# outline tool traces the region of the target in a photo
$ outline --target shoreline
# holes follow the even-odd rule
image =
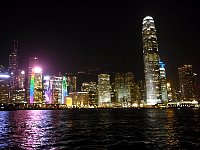
[[[131,109],[191,109],[196,108],[194,109],[199,109],[199,107],[164,107],[166,108],[158,107],[126,107],[128,108],[124,107],[116,108],[115,107],[111,108],[107,107],[91,108],[80,108],[82,107],[78,108],[79,107],[75,108],[0,108],[0,111],[11,111],[26,110],[85,110],[83,109],[87,110],[85,109],[90,110],[95,110],[110,109],[110,110],[117,109],[115,110],[120,109],[124,109],[122,110]]]

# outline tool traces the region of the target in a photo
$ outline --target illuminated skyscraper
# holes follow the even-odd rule
[[[161,99],[163,103],[166,103],[168,99],[167,88],[166,75],[165,68],[165,64],[164,63],[160,61],[159,63],[160,67],[159,71],[160,69],[160,76],[161,90]]]
[[[102,74],[98,75],[98,104],[101,106],[104,104],[111,102],[111,96],[110,92],[111,88],[110,83],[110,75],[106,74]]]
[[[198,96],[197,81],[197,74],[193,73],[192,69],[192,65],[185,65],[179,68],[178,69],[179,84],[180,88],[181,96],[181,100],[198,100]]]
[[[50,104],[64,104],[66,103],[66,99],[68,95],[67,87],[67,83],[66,76],[62,76],[61,75],[57,76],[51,76],[48,84],[48,82],[45,83],[45,94],[46,102]]]
[[[131,104],[136,100],[134,97],[134,76],[132,72],[129,72],[125,73],[116,73],[115,76],[115,89],[117,102],[125,102],[130,105]]]
[[[155,26],[153,18],[149,16],[146,16],[143,20],[142,34],[143,40],[143,53],[144,65],[144,69],[146,88],[146,104],[149,105],[154,105],[158,103],[161,103],[161,90],[160,81],[159,62],[158,47],[158,43],[157,39]]]
[[[26,76],[25,70],[18,70],[18,87],[19,88],[15,89],[15,102],[18,103],[25,103],[25,74]]]
[[[42,78],[42,69],[39,64],[39,59],[36,57],[30,57],[29,60],[28,77],[27,95],[27,97],[28,103],[32,103],[30,104],[37,103],[43,103],[43,95]]]
[[[18,48],[18,41],[14,40],[14,43],[13,50],[9,56],[9,67],[10,81],[9,86],[10,84],[10,102],[13,103],[15,102],[15,94],[14,94],[16,87],[17,89],[18,83],[18,79],[17,81],[18,73],[18,56],[17,52]]]
[[[46,104],[53,104],[52,99],[52,89],[51,91],[52,87],[51,89],[52,86],[50,80],[50,76],[46,75],[44,76],[43,77],[43,82],[44,96],[44,100]]]
[[[10,80],[10,75],[7,74],[9,73],[4,73],[0,72],[0,103],[9,103],[9,80],[10,82],[9,78]]]

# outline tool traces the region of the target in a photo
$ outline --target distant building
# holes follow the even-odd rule
[[[164,63],[160,61],[159,63],[160,77],[161,91],[161,101],[166,104],[168,100],[167,91],[167,84],[166,79],[165,64]]]
[[[76,92],[77,90],[77,77],[71,73],[69,73],[65,76],[67,76],[67,82],[68,88],[68,92]]]
[[[0,103],[9,103],[9,93],[10,95],[9,89],[10,91],[9,87],[10,75],[9,76],[7,72],[6,74],[0,74]]]
[[[153,18],[149,16],[147,16],[143,19],[142,28],[143,48],[144,69],[145,78],[145,82],[146,88],[145,87],[146,93],[146,104],[149,105],[154,105],[160,103],[161,103],[161,89],[160,80],[159,63],[158,44],[155,26]]]
[[[49,82],[50,86],[48,90],[48,88],[45,90],[47,91],[49,91],[45,93],[47,94],[45,95],[49,95],[47,93],[49,93],[51,94],[49,98],[46,98],[50,100],[49,101],[48,103],[59,104],[66,104],[66,99],[68,95],[67,86],[67,80],[66,76],[53,76],[51,77],[50,78],[50,84]],[[46,84],[46,88],[47,86]]]
[[[25,83],[26,75],[25,70],[18,70],[18,86],[15,90],[14,93],[15,103],[26,103],[25,96],[25,87],[26,89]]]
[[[50,82],[50,76],[46,75],[44,75],[43,78],[43,87],[44,93],[43,91],[44,95],[44,102],[47,104],[53,104],[52,91],[52,82]]]
[[[30,57],[29,59],[28,76],[27,74],[28,78],[27,93],[27,102],[31,104],[37,103],[44,103],[43,94],[43,80],[42,82],[43,76],[43,72],[41,67],[39,63],[39,58],[37,57]]]
[[[167,94],[168,102],[171,102],[175,101],[173,98],[172,90],[171,85],[170,83],[167,83]]]
[[[125,86],[127,99],[127,103],[130,105],[132,105],[134,103],[138,103],[139,99],[138,94],[136,91],[136,84],[134,82],[134,74],[132,72],[129,72],[125,73]]]
[[[98,97],[97,86],[96,82],[91,82],[87,83],[89,82],[86,82],[82,83],[82,84],[81,88],[83,92],[87,92],[88,94],[89,107],[90,106],[97,106],[98,104]]]
[[[70,94],[69,92],[69,97],[73,98],[72,99],[72,103],[73,107],[88,107],[89,105],[88,97],[88,93],[86,92],[71,92]]]
[[[133,103],[137,103],[138,101],[138,99],[136,97],[135,87],[134,78],[134,74],[132,72],[128,72],[126,73],[116,73],[115,76],[115,89],[116,97],[116,101],[120,103],[126,103],[126,105],[132,105]]]
[[[115,73],[115,88],[116,98],[117,102],[121,102],[125,101],[125,99],[127,95],[126,96],[127,92],[126,94],[125,79],[125,74],[123,73]]]
[[[197,100],[199,99],[198,95],[197,80],[197,74],[193,73],[192,66],[193,65],[183,65],[183,66],[178,68],[179,85],[180,91],[181,100]]]
[[[106,74],[99,74],[98,77],[98,105],[101,106],[103,105],[111,102],[111,96],[110,91],[111,87],[110,84],[110,75]]]
[[[15,40],[14,41],[13,51],[10,53],[9,58],[9,67],[8,71],[9,69],[10,79],[9,85],[10,87],[10,103],[15,103],[16,97],[16,93],[18,92],[14,91],[18,89],[18,52],[17,54],[18,48],[18,42],[19,41]]]
[[[81,91],[88,92],[89,92],[90,86],[90,84],[88,82],[84,82],[83,84],[82,82]]]
[[[30,102],[31,104],[36,103],[44,103],[43,98],[43,91],[42,76],[42,68],[34,66],[36,67],[32,68],[32,72],[30,82]]]
[[[117,103],[119,101],[116,100],[116,96],[115,83],[111,83],[111,93],[110,91],[111,95],[111,102],[113,103]]]

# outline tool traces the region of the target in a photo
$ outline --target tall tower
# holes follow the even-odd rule
[[[149,16],[146,16],[143,20],[142,36],[143,38],[143,53],[144,65],[144,69],[146,88],[146,104],[149,105],[154,105],[158,103],[161,103],[160,77],[159,68],[159,60],[158,47],[158,43],[157,39],[155,26],[153,18]]]
[[[17,80],[18,74],[18,56],[17,52],[18,48],[18,41],[16,40],[14,40],[13,50],[9,56],[9,69],[10,79],[9,83],[10,87],[10,100],[11,104],[13,102],[15,102],[14,90],[16,89],[18,85],[17,81],[19,80]]]

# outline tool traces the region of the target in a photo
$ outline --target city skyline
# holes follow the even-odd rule
[[[28,2],[8,2],[1,6],[1,16],[2,21],[0,24],[2,30],[0,30],[1,39],[0,46],[2,53],[1,60],[1,64],[7,67],[9,54],[12,50],[12,43],[14,39],[18,40],[21,45],[21,49],[19,49],[19,56],[20,60],[26,60],[23,58],[35,56],[39,57],[43,62],[44,70],[54,73],[63,72],[72,72],[90,68],[105,68],[110,71],[123,72],[130,71],[134,72],[136,80],[140,80],[144,79],[143,66],[141,27],[142,19],[148,15],[153,17],[156,25],[159,47],[159,52],[166,66],[167,81],[168,80],[177,82],[177,68],[184,64],[189,64],[193,65],[195,73],[199,74],[197,68],[199,67],[197,55],[193,55],[198,53],[196,43],[198,43],[198,37],[194,37],[199,34],[195,29],[198,22],[198,15],[195,4],[168,2],[161,3],[157,2],[152,4],[149,2],[136,2],[112,3],[108,2],[90,3],[76,1],[67,3],[63,2],[38,2],[30,1]],[[22,68],[24,64],[20,63]]]

